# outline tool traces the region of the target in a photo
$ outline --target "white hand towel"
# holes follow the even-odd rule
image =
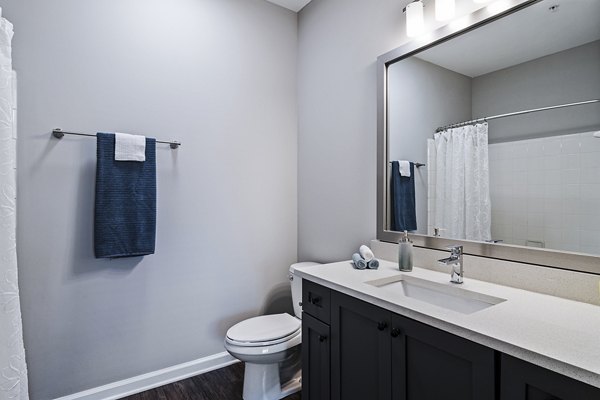
[[[365,245],[361,245],[359,249],[359,252],[363,259],[368,262],[374,259],[374,255],[370,248],[369,247]]]
[[[123,133],[115,133],[115,161],[132,161],[145,162],[145,152],[146,140],[145,136],[127,134]]]
[[[402,160],[400,161],[399,162],[399,171],[401,176],[405,177],[409,177],[411,176],[410,167],[410,163],[411,162]]]

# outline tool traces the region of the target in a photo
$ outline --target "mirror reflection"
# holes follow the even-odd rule
[[[387,204],[387,229],[394,231],[408,231],[432,236],[520,245],[600,255],[600,84],[600,0],[540,1],[518,12],[390,65],[388,70],[387,109],[389,198]]]

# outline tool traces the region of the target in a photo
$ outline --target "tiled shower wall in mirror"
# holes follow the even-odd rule
[[[593,132],[493,144],[489,145],[490,185],[492,208],[492,237],[505,243],[595,254],[600,254],[600,138],[593,138]]]

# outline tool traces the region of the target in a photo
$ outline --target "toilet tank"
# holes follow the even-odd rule
[[[291,285],[292,299],[294,309],[294,313],[297,318],[302,318],[302,308],[301,304],[302,298],[302,279],[294,273],[298,269],[305,268],[310,266],[319,265],[319,263],[311,262],[302,262],[291,265],[289,269],[289,277]]]

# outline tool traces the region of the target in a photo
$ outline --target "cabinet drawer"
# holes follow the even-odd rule
[[[324,287],[315,283],[303,279],[303,289],[302,300],[303,312],[307,313],[327,324],[330,322],[330,289]]]

